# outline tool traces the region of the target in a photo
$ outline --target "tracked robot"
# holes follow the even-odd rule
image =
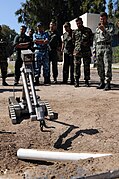
[[[9,115],[13,124],[17,124],[25,118],[29,117],[32,121],[36,120],[40,122],[40,127],[42,131],[43,129],[43,127],[47,127],[46,123],[45,122],[45,118],[47,117],[51,119],[53,119],[55,118],[55,114],[52,110],[48,102],[46,101],[42,101],[40,97],[36,95],[36,92],[33,80],[34,78],[33,66],[34,54],[31,50],[23,50],[21,51],[21,55],[23,62],[23,64],[21,70],[22,83],[23,83],[22,95],[20,99],[20,97],[15,97],[15,95],[12,96],[8,98],[9,103],[9,107],[8,105],[9,111]]]

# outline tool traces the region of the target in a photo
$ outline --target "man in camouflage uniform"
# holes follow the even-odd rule
[[[49,27],[50,27],[48,31],[47,30],[49,37],[49,44],[50,48],[49,55],[49,62],[52,63],[52,69],[54,81],[54,83],[57,83],[58,71],[58,51],[61,51],[62,41],[61,42],[61,37],[57,29],[57,24],[55,20],[52,20],[50,23]],[[49,82],[50,80],[50,70],[49,72]],[[50,64],[49,65],[50,67]]]
[[[8,65],[7,60],[7,56],[6,45],[7,45],[5,37],[3,33],[2,32],[2,27],[0,24],[0,63],[2,78],[2,85],[4,86],[8,86],[8,84],[6,82],[7,69]]]
[[[64,26],[65,30],[65,34],[64,32],[63,37],[62,50],[64,53],[64,57],[63,72],[63,84],[67,84],[68,79],[69,75],[69,69],[70,71],[70,84],[73,85],[74,83],[74,61],[73,54],[74,46],[72,40],[72,32],[73,32],[71,28],[71,26],[69,22],[65,22]]]
[[[112,40],[112,36],[114,32],[114,25],[112,23],[108,23],[107,18],[108,20],[107,14],[106,12],[102,12],[101,14],[100,12],[100,23],[99,23],[95,33],[93,45],[93,53],[95,53],[96,58],[97,62],[97,66],[98,74],[100,78],[100,83],[98,87],[96,88],[100,89],[109,90],[111,89],[110,84],[110,82],[112,78],[112,44],[111,46]],[[105,83],[105,79],[106,81],[106,86]]]
[[[79,80],[81,73],[81,60],[83,57],[84,70],[84,74],[85,86],[89,86],[90,75],[90,71],[91,55],[91,48],[90,48],[92,44],[93,38],[93,34],[90,28],[86,27],[83,26],[83,23],[82,18],[78,17],[76,20],[76,23],[78,28],[75,31],[74,29],[73,37],[73,41],[75,46],[74,49],[74,67],[75,83],[75,87],[78,87],[79,85]]]

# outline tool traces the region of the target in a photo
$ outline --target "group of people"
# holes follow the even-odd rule
[[[55,21],[51,21],[49,26],[49,30],[45,31],[44,28],[43,23],[38,21],[35,33],[33,29],[29,29],[29,31],[28,35],[25,34],[26,30],[26,27],[21,25],[20,34],[15,37],[14,42],[14,47],[17,55],[15,65],[15,81],[14,85],[17,85],[19,82],[20,74],[20,70],[22,63],[21,54],[21,50],[30,48],[35,54],[35,57],[33,65],[34,69],[34,83],[35,85],[39,85],[39,79],[41,75],[41,68],[43,65],[43,70],[44,84],[48,84],[51,83],[50,76],[51,76],[50,71],[50,64],[52,61],[52,69],[54,81],[54,83],[57,83],[58,72],[58,68],[57,61],[58,63],[57,51],[62,49],[61,48],[62,44],[61,37],[58,32],[57,29],[57,25]],[[19,46],[20,44],[21,46],[21,47]]]
[[[81,74],[81,63],[83,59],[84,70],[84,74],[85,86],[89,87],[90,73],[90,67],[91,59],[92,55],[95,57],[96,61],[98,74],[100,79],[100,83],[98,87],[96,88],[100,89],[109,90],[111,89],[110,84],[111,79],[112,81],[112,37],[114,33],[114,26],[113,24],[108,22],[108,17],[106,12],[102,12],[101,14],[100,12],[100,18],[99,23],[97,26],[95,34],[93,34],[90,28],[86,27],[83,26],[83,23],[82,18],[78,17],[76,20],[77,29],[73,31],[72,30],[69,22],[65,23],[64,26],[66,32],[63,35],[63,42],[64,56],[63,77],[63,83],[67,83],[69,72],[69,65],[70,67],[70,75],[71,84],[73,84],[74,82],[75,87],[79,87],[79,81]],[[92,53],[93,51],[93,55],[91,52],[91,47],[93,48]]]
[[[39,86],[39,79],[41,75],[41,68],[43,65],[43,70],[44,84],[51,84],[51,72],[50,65],[52,62],[52,74],[54,79],[53,83],[57,84],[58,70],[58,51],[63,53],[63,79],[62,84],[68,84],[69,75],[70,73],[70,84],[76,86],[74,87],[79,87],[80,83],[81,69],[81,64],[83,59],[84,69],[84,74],[85,86],[89,88],[91,56],[92,58],[92,54],[96,59],[97,65],[97,69],[100,80],[100,85],[99,83],[98,89],[111,90],[110,83],[112,79],[112,38],[114,31],[114,25],[108,22],[108,17],[106,12],[102,12],[100,15],[99,23],[97,26],[95,34],[93,34],[92,30],[88,27],[84,27],[82,18],[78,17],[76,20],[77,29],[72,31],[70,22],[65,22],[64,26],[65,32],[62,37],[62,39],[57,29],[57,23],[53,20],[50,22],[49,29],[45,31],[42,21],[37,23],[36,31],[30,28],[28,36],[26,33],[26,26],[21,26],[20,34],[15,37],[14,42],[14,48],[16,52],[15,71],[15,78],[14,85],[17,85],[19,83],[20,75],[20,69],[22,65],[21,50],[30,48],[35,54],[35,60],[33,65],[34,69],[34,84]],[[3,81],[2,85],[7,85],[6,80],[5,82],[6,76],[6,69],[2,69],[2,59],[0,56],[0,63]],[[91,51],[91,47],[93,47],[93,51]],[[1,46],[0,48],[1,52],[2,50]]]

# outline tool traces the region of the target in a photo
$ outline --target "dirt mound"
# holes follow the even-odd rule
[[[61,77],[59,74],[59,83],[55,85],[52,84],[48,86],[43,85],[36,87],[37,94],[41,97],[42,100],[47,100],[52,108],[53,111],[58,113],[58,119],[53,121],[46,120],[47,126],[51,126],[55,127],[47,130],[41,133],[39,121],[35,121],[31,122],[30,119],[23,120],[20,124],[13,125],[10,120],[8,110],[8,98],[13,95],[13,78],[8,76],[7,81],[11,86],[6,87],[0,86],[1,99],[0,102],[0,179],[3,179],[9,177],[9,179],[38,178],[77,178],[83,176],[92,175],[119,169],[119,125],[118,121],[119,117],[119,84],[118,86],[119,79],[118,70],[113,71],[112,90],[109,91],[97,90],[96,87],[99,81],[96,69],[91,69],[91,83],[90,87],[84,87],[83,77],[80,79],[80,88],[74,88],[74,86],[61,84]],[[89,158],[84,160],[74,161],[39,161],[19,160],[17,157],[17,150],[20,148],[54,151],[73,152],[81,153],[79,152],[100,153],[111,153],[112,156],[97,158]],[[15,96],[21,96],[21,92],[22,86],[20,85],[15,88]]]

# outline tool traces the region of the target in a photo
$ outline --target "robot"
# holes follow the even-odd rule
[[[27,117],[31,119],[31,121],[32,121],[36,120],[40,122],[40,127],[42,132],[43,131],[43,127],[49,128],[48,127],[45,122],[45,118],[47,117],[51,119],[51,120],[55,118],[55,114],[52,110],[48,102],[46,101],[42,101],[40,97],[36,95],[36,92],[34,84],[34,72],[33,67],[34,53],[30,50],[21,50],[21,55],[23,62],[23,64],[21,70],[21,74],[23,85],[21,100],[20,97],[15,97],[15,95],[11,96],[8,100],[9,104],[8,108],[9,110],[9,115],[11,119],[12,124],[16,124],[20,123],[20,121]]]

